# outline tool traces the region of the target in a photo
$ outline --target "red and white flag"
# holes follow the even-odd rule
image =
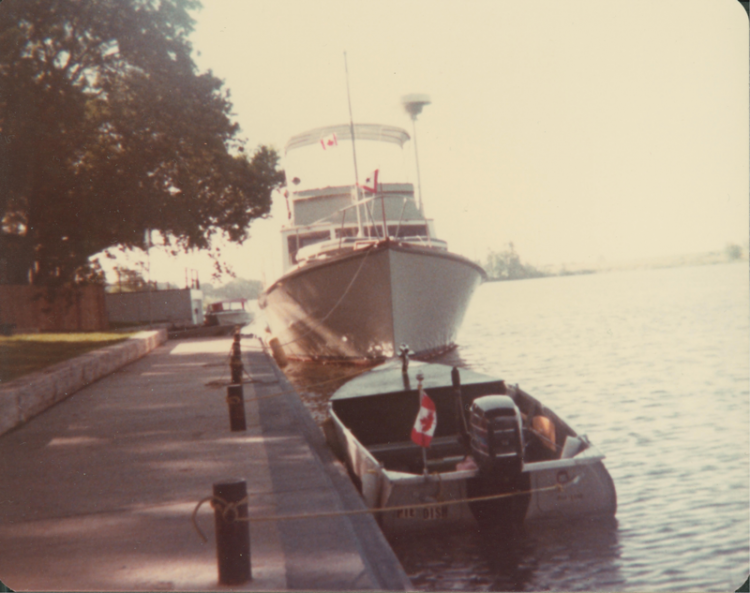
[[[373,174],[366,178],[366,183],[370,183],[370,186],[366,185],[360,186],[367,191],[374,193],[377,193],[378,189],[378,181],[379,169],[376,169]]]
[[[425,448],[429,447],[436,428],[437,420],[435,404],[429,396],[424,391],[420,385],[419,389],[420,399],[420,409],[411,433],[411,439],[418,445]]]
[[[320,141],[321,146],[325,150],[329,148],[336,147],[338,144],[336,133],[332,133],[327,136],[323,137]]]

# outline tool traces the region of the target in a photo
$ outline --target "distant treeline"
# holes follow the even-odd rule
[[[220,287],[215,287],[208,283],[202,283],[201,286],[206,301],[213,301],[237,298],[243,298],[252,300],[257,299],[263,289],[262,283],[257,280],[250,280],[241,278],[237,278]]]
[[[216,287],[209,283],[192,280],[190,284],[191,288],[201,289],[206,302],[238,298],[243,298],[251,300],[257,299],[263,289],[261,281],[241,278],[235,278],[226,284]],[[116,266],[114,270],[117,275],[117,282],[106,286],[107,292],[130,292],[150,290],[160,290],[177,289],[183,287],[166,282],[160,282],[152,281],[149,287],[149,283],[144,276],[145,264],[139,263],[136,270],[121,266]]]
[[[557,272],[542,271],[529,264],[524,264],[511,241],[505,250],[499,252],[489,251],[484,262],[476,262],[486,270],[489,281],[499,281],[514,280],[555,276],[565,276],[589,274],[605,271],[651,267],[657,268],[690,265],[703,265],[748,259],[749,244],[742,246],[735,243],[727,243],[723,252],[719,251],[667,258],[656,258],[651,260],[639,261],[623,264],[614,264],[607,267],[595,269],[577,269],[570,271],[563,265]]]
[[[728,243],[725,248],[725,253],[727,257],[730,261],[738,260],[743,258],[743,250],[741,246],[734,243]]]
[[[490,281],[497,281],[512,280],[545,277],[551,275],[541,271],[530,265],[522,263],[521,258],[515,250],[512,241],[506,250],[500,252],[490,251],[487,256],[485,262],[481,264],[485,270]]]

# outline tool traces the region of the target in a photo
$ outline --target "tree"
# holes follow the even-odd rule
[[[141,270],[132,269],[117,265],[114,269],[117,275],[117,292],[129,292],[142,291],[148,288],[149,284],[143,274],[143,266],[141,265]]]
[[[272,191],[284,182],[275,151],[262,146],[247,158],[237,124],[230,121],[230,96],[211,72],[198,74],[187,37],[194,25],[188,11],[199,7],[197,0],[103,0],[80,2],[73,0],[6,0],[0,7],[0,177],[4,190],[0,195],[2,231],[24,236],[33,256],[33,283],[51,285],[79,280],[88,273],[89,257],[111,247],[144,248],[149,230],[158,230],[173,250],[210,249],[215,235],[222,232],[232,241],[243,242],[251,220],[269,214]]]
[[[204,295],[207,299],[216,300],[220,300],[237,298],[256,299],[263,292],[263,285],[260,281],[241,278],[236,278],[221,287],[215,287],[207,283],[203,283],[202,287]]]
[[[509,242],[507,250],[501,252],[489,251],[484,268],[487,273],[490,280],[512,280],[519,279],[543,277],[545,274],[528,264],[523,264],[520,257],[516,251],[512,242]]]
[[[736,260],[741,259],[742,255],[742,249],[739,245],[732,243],[728,243],[725,248],[725,254],[729,260]]]

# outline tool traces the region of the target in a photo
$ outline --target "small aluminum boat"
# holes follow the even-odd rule
[[[394,508],[376,514],[385,533],[419,530],[434,526],[455,527],[476,521],[483,525],[511,526],[538,519],[595,516],[614,517],[617,502],[614,484],[602,461],[603,456],[584,435],[579,435],[558,416],[520,388],[486,375],[444,365],[410,361],[389,361],[370,370],[345,384],[329,399],[329,410],[333,430],[327,431],[330,445],[344,459],[369,508]],[[412,442],[410,435],[420,408],[420,386],[434,402],[438,426],[427,450]]]

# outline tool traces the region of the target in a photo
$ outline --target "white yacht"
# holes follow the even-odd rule
[[[403,128],[372,124],[348,124],[315,129],[291,138],[286,147],[287,203],[290,223],[282,228],[283,274],[258,299],[271,332],[288,358],[319,361],[372,362],[397,355],[404,344],[417,357],[433,356],[455,346],[456,336],[473,293],[486,276],[483,268],[464,257],[449,252],[446,243],[436,237],[433,220],[424,217],[421,201],[415,199],[414,187],[399,169],[399,157],[403,166],[403,145],[411,138]]]

